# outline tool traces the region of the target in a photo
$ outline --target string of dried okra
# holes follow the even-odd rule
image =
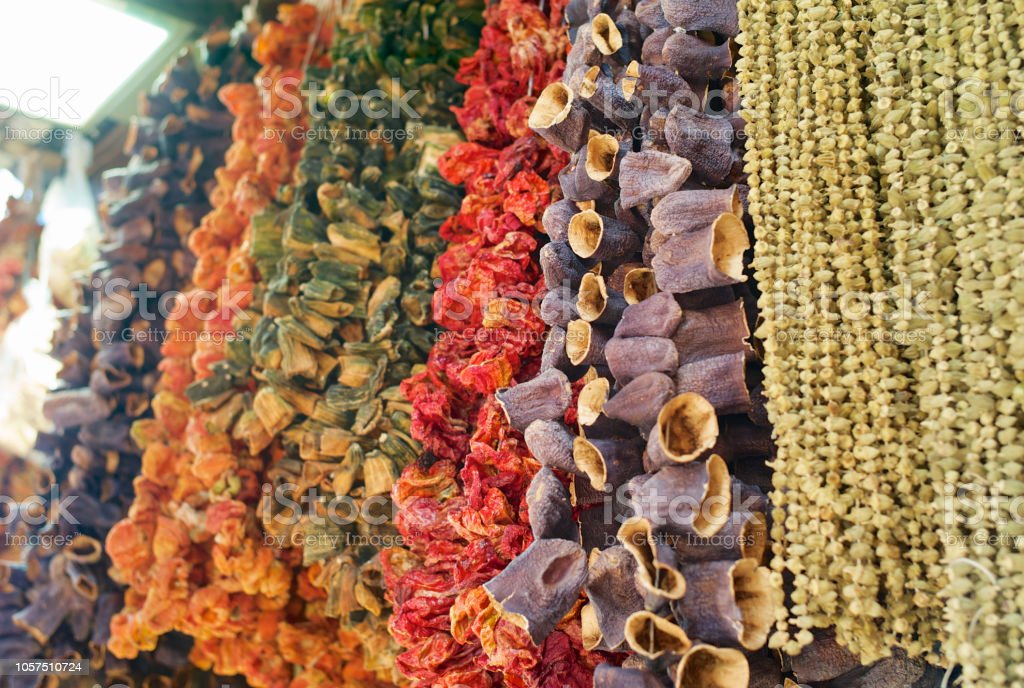
[[[814,639],[809,629],[820,625],[835,612],[837,593],[827,578],[827,570],[835,555],[837,529],[830,506],[837,503],[837,476],[824,459],[836,450],[821,445],[827,406],[821,378],[831,363],[826,354],[836,343],[807,341],[804,333],[815,332],[826,324],[817,312],[808,310],[805,296],[829,273],[816,263],[813,253],[827,248],[830,240],[816,234],[824,222],[823,205],[815,195],[813,165],[815,110],[810,100],[815,90],[806,42],[817,38],[807,30],[794,2],[777,2],[772,42],[778,47],[776,75],[780,85],[773,148],[777,169],[778,202],[771,208],[778,221],[778,232],[767,231],[755,246],[756,266],[764,295],[760,302],[765,322],[755,335],[766,342],[766,389],[778,447],[774,468],[773,567],[779,574],[788,571],[793,575],[790,620],[780,619],[779,631],[772,639],[772,646],[794,653]],[[761,258],[766,247],[774,242],[779,246],[779,264],[772,266]],[[798,629],[794,638],[790,623]]]
[[[754,17],[761,26],[756,38],[743,35],[744,46],[766,45],[756,61],[741,65],[739,75],[748,125],[747,155],[760,150],[761,167],[770,163],[769,174],[750,168],[750,209],[755,222],[754,272],[763,293],[757,304],[763,321],[755,335],[762,341],[765,353],[764,382],[769,409],[775,428],[776,456],[774,461],[772,531],[773,568],[776,585],[782,585],[787,547],[799,545],[799,514],[805,510],[801,492],[788,490],[788,477],[794,469],[801,441],[799,404],[793,401],[803,398],[795,371],[800,344],[794,324],[782,316],[799,308],[796,291],[787,287],[800,276],[799,256],[789,249],[796,231],[794,193],[790,185],[799,145],[790,138],[797,135],[797,82],[799,72],[794,41],[794,5],[788,0],[767,4],[752,2],[740,3],[740,18]],[[791,597],[794,615],[805,615],[816,610],[808,594],[807,578],[798,571]],[[799,647],[791,639],[787,610],[780,606],[776,633],[770,640],[772,647]],[[813,571],[820,569],[824,548],[814,546],[806,552],[805,565]],[[826,592],[820,589],[813,598],[818,599]],[[805,644],[812,638],[800,636]]]
[[[982,7],[841,1],[825,8],[815,3],[775,3],[773,18],[774,63],[747,53],[750,73],[741,72],[751,114],[752,151],[771,151],[777,177],[766,175],[763,157],[748,152],[753,214],[760,224],[755,262],[758,280],[782,291],[762,298],[769,406],[778,431],[776,502],[776,571],[794,576],[789,620],[801,630],[794,636],[784,615],[772,643],[794,653],[816,637],[810,630],[837,618],[838,639],[867,660],[885,655],[896,645],[913,654],[931,653],[943,635],[938,620],[945,577],[939,552],[945,544],[950,583],[946,591],[950,658],[964,664],[964,680],[1011,684],[1020,664],[1015,589],[1019,559],[1012,547],[1019,528],[1008,505],[1019,492],[1019,345],[1012,256],[1019,252],[1018,148],[997,143],[1020,117],[1007,108],[970,113],[948,107],[947,96],[984,102],[991,93],[1012,93],[1022,79],[1013,59],[1019,49],[1013,27],[993,33],[977,31],[970,17],[983,10],[991,26],[1008,26],[1009,3],[990,3]],[[799,279],[796,296],[813,297],[822,286],[834,290],[837,311],[793,314],[787,280]],[[791,98],[784,87],[775,107],[758,99],[757,84],[765,73],[801,89]],[[948,495],[973,489],[996,506],[991,515],[971,521],[968,508]],[[897,314],[875,309],[849,310],[850,300],[862,295],[888,297]],[[745,27],[755,35],[768,11],[743,4]],[[779,200],[770,217],[761,201],[777,190]],[[790,216],[799,229],[784,235]],[[790,37],[803,41],[796,56]],[[826,337],[811,333],[824,324]]]
[[[926,89],[933,77],[933,54],[926,46],[925,4],[907,0],[892,3],[875,3],[869,54],[876,80],[871,88],[872,154],[879,166],[880,197],[879,216],[882,221],[882,245],[890,291],[888,331],[897,353],[885,361],[891,374],[882,393],[893,414],[893,436],[886,442],[885,452],[894,458],[894,533],[900,553],[883,562],[893,610],[890,644],[905,646],[913,654],[930,653],[941,636],[942,601],[938,593],[944,584],[940,533],[935,527],[936,492],[925,444],[921,441],[928,415],[917,399],[923,390],[918,379],[926,369],[931,374],[927,342],[929,321],[936,316],[915,309],[934,311],[938,299],[947,300],[950,293],[929,293],[944,287],[932,283],[938,268],[926,253],[938,233],[928,204],[931,184],[943,143],[937,117],[937,98]]]
[[[876,339],[884,323],[869,307],[853,310],[843,304],[886,288],[879,253],[872,163],[866,150],[868,132],[860,84],[869,36],[867,7],[844,2],[829,6],[806,2],[796,7],[793,35],[784,23],[794,10],[781,3],[775,43],[782,46],[780,60],[799,89],[795,104],[779,103],[779,111],[799,107],[799,116],[791,124],[779,115],[778,141],[792,135],[795,167],[778,177],[778,186],[794,195],[797,229],[791,244],[798,247],[800,267],[793,273],[777,268],[758,246],[758,277],[773,290],[765,300],[767,325],[759,333],[769,340],[767,383],[784,385],[768,390],[773,414],[779,414],[779,453],[776,465],[776,517],[789,528],[777,528],[776,570],[794,574],[791,617],[800,631],[791,639],[784,619],[774,645],[795,652],[814,639],[810,629],[836,623],[840,642],[857,648],[866,662],[888,654],[888,641],[875,642],[877,624],[890,616],[878,594],[888,592],[876,560],[900,556],[886,515],[892,500],[891,462],[875,447],[891,422],[885,376],[896,351]],[[786,49],[791,34],[803,41],[803,49],[794,60]],[[795,311],[780,309],[792,291],[796,291]],[[765,236],[786,246],[786,236]],[[789,371],[794,353],[799,372]],[[796,402],[804,408],[791,414]]]
[[[1023,295],[1020,286],[1021,214],[1020,113],[1012,110],[1009,99],[1019,94],[1022,83],[1019,62],[1019,10],[1004,2],[954,4],[951,10],[957,63],[955,124],[963,152],[962,197],[948,198],[940,209],[952,213],[958,273],[956,283],[960,367],[954,372],[955,448],[959,465],[945,476],[956,496],[945,500],[962,526],[961,539],[948,542],[947,557],[951,579],[948,654],[963,666],[963,683],[968,686],[1024,686],[1021,614],[1022,587],[1020,537],[1023,533],[1019,503],[1024,487],[1020,480],[1022,451],[1020,444],[1022,364],[1019,333]],[[981,509],[958,498],[962,492]],[[991,21],[994,31],[981,29]]]

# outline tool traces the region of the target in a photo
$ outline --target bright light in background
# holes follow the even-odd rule
[[[8,170],[4,169],[0,169],[0,217],[3,217],[6,211],[4,205],[9,197],[13,196],[19,199],[24,191],[24,185]]]
[[[82,126],[140,66],[160,48],[169,35],[167,30],[95,0],[17,0],[2,3],[3,18],[0,24],[0,122],[12,114],[3,110],[16,109],[29,116],[45,118],[62,125]]]

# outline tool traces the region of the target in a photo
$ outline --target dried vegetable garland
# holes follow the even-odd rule
[[[131,585],[127,608],[114,619],[111,649],[128,657],[174,628],[195,638],[192,661],[226,675],[242,674],[252,686],[301,686],[358,682],[369,677],[353,649],[326,618],[308,581],[291,573],[298,562],[291,553],[264,546],[256,509],[265,462],[260,453],[271,440],[254,411],[245,337],[255,318],[251,311],[234,312],[227,304],[249,309],[259,275],[249,254],[251,218],[272,203],[278,187],[289,181],[300,151],[304,119],[281,114],[284,94],[296,95],[305,59],[323,60],[324,37],[314,34],[323,24],[313,5],[281,5],[278,22],[267,22],[253,46],[253,55],[263,66],[253,84],[231,84],[219,93],[230,109],[234,139],[212,195],[214,209],[189,236],[189,247],[197,256],[193,282],[197,289],[216,291],[218,300],[199,318],[177,320],[177,330],[163,348],[161,388],[154,401],[155,420],[136,424],[132,432],[145,448],[138,498],[128,519],[119,524],[107,540],[119,572]]]
[[[100,207],[104,230],[99,264],[84,287],[84,309],[64,314],[53,352],[62,361],[61,388],[47,396],[43,410],[60,434],[41,435],[35,449],[50,461],[49,479],[39,487],[50,518],[31,532],[34,541],[9,579],[24,582],[26,606],[11,617],[12,627],[22,629],[40,648],[26,657],[89,660],[93,679],[135,685],[137,677],[149,676],[144,685],[169,686],[176,672],[188,673],[189,639],[178,635],[150,645],[148,652],[125,662],[107,652],[111,618],[121,608],[123,592],[109,574],[110,560],[102,544],[109,530],[128,510],[135,496],[133,481],[140,471],[140,452],[129,434],[132,421],[153,412],[151,400],[156,384],[163,323],[157,304],[138,288],[145,284],[149,297],[184,282],[192,264],[180,247],[183,237],[208,208],[209,184],[227,146],[230,117],[215,97],[219,85],[251,75],[253,67],[245,54],[245,36],[214,32],[200,46],[204,64],[198,64],[193,50],[186,51],[170,66],[142,102],[142,114],[133,125],[126,151],[131,155],[129,166],[104,173]],[[29,686],[43,678],[38,676],[24,679]]]
[[[952,502],[952,513],[940,509],[944,528],[953,519],[957,538],[946,537],[946,562],[949,572],[946,655],[962,666],[964,686],[1024,686],[1024,629],[1020,623],[1024,586],[1021,565],[1022,520],[1021,440],[1024,364],[1020,251],[1023,243],[1021,197],[1021,111],[1010,102],[1019,98],[1024,81],[1020,66],[1021,9],[1005,2],[938,4],[933,14],[944,32],[935,42],[942,50],[941,88],[956,89],[958,107],[941,112],[948,144],[940,161],[950,173],[946,198],[933,201],[935,217],[949,228],[954,244],[937,258],[940,265],[948,264],[956,278],[954,319],[945,319],[929,358],[949,362],[946,369],[937,364],[942,386],[931,399],[942,411],[928,427],[928,440],[944,451],[942,492],[938,496],[944,506]],[[949,497],[954,490],[963,490],[981,506],[981,516],[970,502]],[[979,16],[1001,28],[991,32],[976,30]],[[963,41],[948,40],[957,34]]]
[[[544,224],[551,241],[540,254],[548,289],[540,312],[552,330],[538,377],[498,391],[499,403],[543,467],[527,490],[533,544],[485,586],[490,605],[540,643],[564,615],[578,616],[585,649],[630,654],[624,665],[602,663],[594,674],[594,685],[679,686],[776,685],[782,677],[779,661],[763,652],[782,587],[761,564],[767,545],[766,499],[757,487],[730,475],[731,468],[763,484],[772,447],[756,393],[758,366],[749,338],[743,254],[750,244],[743,217],[736,95],[732,77],[732,39],[738,32],[735,6],[729,3],[651,2],[623,5],[571,3],[566,10],[573,42],[564,80],[545,88],[530,116],[529,125],[544,138],[574,155],[559,177],[564,198],[545,213]],[[686,513],[667,507],[680,499],[693,501]]]
[[[447,107],[460,99],[461,88],[453,79],[458,60],[476,45],[480,8],[472,4],[366,3],[341,16],[331,71],[309,70],[308,78],[325,84],[325,102],[333,102],[335,94],[385,92],[395,100],[376,106],[365,99],[358,112],[332,113],[317,123],[299,164],[291,207],[277,216],[263,218],[256,226],[252,251],[268,281],[260,319],[251,337],[251,355],[259,385],[253,408],[269,439],[279,440],[281,452],[266,474],[275,491],[262,500],[261,518],[268,535],[301,547],[303,574],[324,612],[366,655],[366,665],[383,684],[401,681],[394,662],[399,650],[388,632],[389,601],[385,596],[380,552],[398,537],[390,517],[392,486],[403,468],[416,459],[421,447],[410,435],[412,409],[398,386],[423,363],[434,339],[430,309],[434,263],[442,246],[439,227],[459,207],[460,193],[437,174],[437,159],[462,137],[442,126],[454,121]],[[300,514],[288,501],[298,503],[312,490],[317,496]]]
[[[532,538],[526,523],[527,486],[537,469],[521,436],[496,404],[495,391],[515,380],[535,377],[543,348],[544,325],[533,307],[545,291],[536,254],[543,213],[553,199],[555,176],[567,159],[529,131],[526,120],[539,92],[562,73],[566,46],[561,4],[550,8],[506,0],[487,9],[487,26],[477,54],[463,64],[459,78],[469,86],[464,107],[455,110],[470,142],[454,148],[441,162],[442,171],[451,182],[466,184],[467,198],[442,230],[451,245],[440,259],[441,286],[433,298],[436,322],[448,328],[433,348],[426,370],[403,385],[414,405],[414,436],[424,443],[424,457],[405,471],[393,491],[398,509],[397,523],[408,549],[387,552],[385,562],[389,593],[396,602],[391,631],[407,651],[399,657],[399,668],[418,685],[471,685],[588,686],[598,657],[583,650],[579,620],[569,620],[537,645],[523,629],[500,616],[481,585],[529,545]]]
[[[741,4],[743,30],[753,37],[739,72],[750,115],[750,205],[757,229],[755,266],[759,283],[774,289],[761,300],[768,408],[779,434],[775,482],[775,570],[794,575],[790,609],[781,615],[774,646],[815,655],[821,636],[812,629],[836,623],[838,641],[868,660],[889,654],[891,645],[931,657],[940,640],[945,662],[962,665],[963,685],[1021,685],[1020,629],[1015,610],[1019,587],[1013,537],[1019,530],[1007,505],[1017,493],[1020,359],[1011,255],[1019,249],[1018,146],[1003,145],[1018,116],[1001,111],[963,109],[961,98],[983,98],[981,83],[998,94],[1019,87],[1014,32],[973,32],[978,10],[1002,27],[1011,13],[1006,2],[969,8],[945,4],[839,2],[825,6]],[[895,316],[869,308],[863,317],[815,312],[809,320],[794,317],[825,286],[838,298],[897,293]],[[818,97],[796,101],[787,88],[775,104],[765,98],[764,85],[775,79]],[[962,497],[1003,506],[978,518]],[[835,335],[810,341],[806,333],[821,326]],[[856,89],[867,73],[866,92]]]

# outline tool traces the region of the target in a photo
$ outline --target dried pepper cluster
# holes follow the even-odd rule
[[[402,385],[413,404],[413,433],[426,449],[421,460],[407,468],[392,491],[398,509],[397,524],[408,549],[385,552],[386,585],[396,607],[391,632],[407,650],[398,658],[401,671],[422,686],[589,686],[598,656],[583,650],[579,619],[570,619],[553,631],[560,618],[551,619],[548,635],[536,642],[525,629],[502,617],[482,586],[530,545],[532,538],[527,521],[527,487],[538,468],[517,429],[502,412],[494,393],[501,387],[536,376],[543,350],[545,326],[532,306],[546,292],[536,254],[544,211],[556,197],[555,178],[567,159],[530,132],[526,121],[540,91],[562,73],[567,42],[562,22],[563,6],[505,0],[488,8],[481,46],[474,57],[464,62],[458,78],[469,86],[464,107],[454,109],[470,142],[454,148],[440,163],[447,180],[465,185],[467,195],[458,214],[447,221],[441,233],[451,244],[438,261],[442,283],[432,302],[435,320],[449,330],[434,346],[426,369]]]
[[[145,298],[183,283],[192,267],[180,243],[209,206],[208,195],[214,172],[227,146],[230,117],[215,97],[219,85],[252,74],[243,43],[224,32],[211,34],[200,45],[202,64],[191,50],[182,54],[142,100],[142,116],[134,122],[127,149],[131,156],[128,167],[104,173],[100,208],[105,232],[99,263],[85,289],[85,308],[65,314],[53,348],[61,363],[62,388],[48,395],[43,411],[60,433],[40,436],[36,449],[50,461],[47,484],[38,485],[48,519],[32,533],[35,537],[10,578],[25,582],[26,607],[12,616],[14,626],[26,631],[38,648],[19,657],[89,659],[95,679],[134,685],[139,676],[148,676],[144,686],[168,686],[177,672],[187,679],[189,640],[179,635],[147,648],[155,651],[124,661],[107,653],[111,619],[124,603],[117,581],[109,576],[110,555],[101,544],[116,521],[127,513],[134,497],[146,504],[146,494],[134,494],[133,481],[140,471],[140,453],[129,432],[132,422],[155,411],[151,399],[157,382],[161,335],[165,326],[156,303]]]
[[[359,653],[323,614],[322,598],[305,577],[292,575],[299,562],[290,552],[265,546],[258,518],[259,484],[266,471],[263,452],[273,439],[256,412],[247,338],[259,313],[252,305],[260,276],[251,254],[250,222],[273,203],[276,189],[290,180],[300,153],[305,118],[290,116],[285,100],[297,95],[305,59],[325,65],[324,48],[330,32],[313,5],[281,5],[277,22],[267,22],[253,44],[253,57],[263,66],[252,84],[237,83],[221,88],[220,97],[229,107],[234,142],[216,176],[212,210],[187,239],[196,257],[193,284],[219,297],[198,317],[178,319],[174,333],[163,347],[162,377],[153,420],[137,423],[132,431],[145,449],[137,499],[130,515],[113,530],[107,542],[119,572],[131,585],[125,611],[114,618],[112,651],[127,656],[146,648],[165,632],[179,629],[195,639],[191,659],[222,674],[242,674],[252,686],[371,685]]]
[[[417,117],[388,102],[373,111],[370,103],[344,117],[335,111],[318,120],[299,162],[290,208],[255,223],[252,253],[268,282],[259,305],[262,315],[250,338],[250,354],[259,388],[253,400],[254,414],[279,452],[266,474],[273,490],[262,499],[261,518],[268,535],[301,547],[303,574],[323,613],[364,652],[366,666],[383,684],[401,681],[394,662],[399,650],[388,632],[390,601],[386,599],[380,551],[399,536],[390,519],[390,491],[402,469],[417,458],[421,447],[410,435],[413,409],[398,388],[425,360],[434,339],[430,308],[434,262],[442,247],[439,227],[458,207],[462,195],[438,175],[437,159],[462,137],[439,125],[453,120],[447,109],[461,91],[454,79],[455,64],[476,45],[478,8],[474,4],[367,3],[340,17],[333,70],[308,70],[309,84],[324,83],[327,104],[338,94],[378,91],[406,101]],[[316,498],[300,511],[293,506],[312,490]]]
[[[818,628],[835,623],[838,642],[867,660],[890,654],[891,645],[931,657],[941,640],[945,662],[962,665],[964,686],[1023,686],[1020,614],[1019,527],[1007,506],[1019,493],[1021,353],[1014,259],[1020,249],[1019,142],[1007,146],[1004,137],[1020,123],[1000,110],[967,112],[947,100],[1020,87],[1014,22],[1008,4],[900,3],[846,2],[766,8],[762,3],[741,2],[741,22],[747,38],[740,74],[749,122],[750,207],[757,229],[755,275],[767,294],[762,298],[766,391],[778,435],[773,569],[793,577],[793,593],[772,643],[788,652],[815,652]],[[899,294],[895,314],[874,308],[805,314],[824,289],[838,301],[859,295]],[[959,496],[1004,505],[979,518]],[[979,13],[1006,30],[990,34],[973,31]],[[809,339],[809,331],[832,333]],[[773,92],[766,84],[789,85]]]

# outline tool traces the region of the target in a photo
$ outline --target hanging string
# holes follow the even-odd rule
[[[301,69],[304,74],[306,72],[312,59],[320,34],[325,22],[329,20],[333,22],[340,0],[329,0],[329,4],[324,2],[318,10],[317,21],[314,30],[310,35],[307,46],[307,50],[303,60]]]

